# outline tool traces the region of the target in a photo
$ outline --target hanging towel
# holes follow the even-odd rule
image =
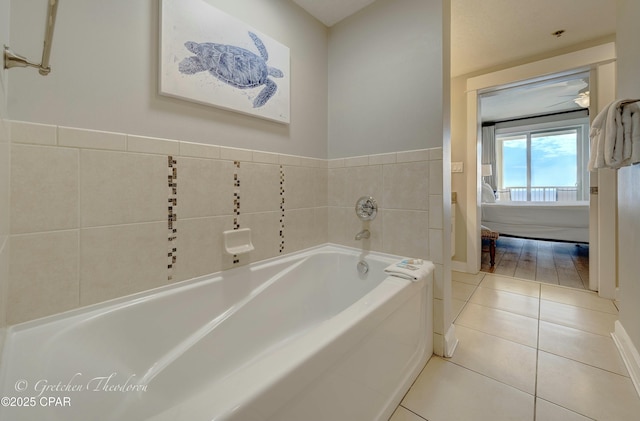
[[[634,134],[640,143],[640,109],[637,105],[638,100],[619,100],[613,102],[606,107],[597,115],[592,124],[590,133],[591,151],[589,166],[590,171],[599,168],[618,168],[632,163],[634,154],[640,157],[640,151],[633,151]]]
[[[425,279],[433,271],[433,266],[431,262],[420,260],[422,259],[406,259],[386,267],[385,272],[390,275],[413,281],[419,281]]]
[[[631,165],[640,162],[640,102],[636,102],[623,105],[622,123],[624,130],[624,138],[628,140],[625,144],[623,155],[623,166]]]

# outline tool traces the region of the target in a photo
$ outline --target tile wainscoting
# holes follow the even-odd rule
[[[114,133],[12,121],[10,125],[11,174],[10,193],[10,254],[6,320],[10,325],[223,270],[329,242],[378,251],[433,260],[436,265],[435,318],[437,327],[443,296],[442,148],[328,160]],[[251,227],[255,250],[247,255],[229,256],[223,250],[222,231]],[[367,225],[372,238],[355,242],[354,235],[364,227],[353,211],[357,197],[372,194],[379,203],[379,216]]]

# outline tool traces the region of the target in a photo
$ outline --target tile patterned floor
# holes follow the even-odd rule
[[[600,298],[595,293],[492,274],[471,275],[453,272],[453,308],[459,345],[453,358],[432,357],[389,421],[493,421],[497,420],[532,421],[640,421],[640,400],[609,333],[613,330],[618,311],[611,301]]]

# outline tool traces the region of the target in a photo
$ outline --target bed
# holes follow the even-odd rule
[[[504,235],[510,235],[519,237],[589,243],[589,201],[580,202],[506,202],[482,203],[482,224],[492,230]]]

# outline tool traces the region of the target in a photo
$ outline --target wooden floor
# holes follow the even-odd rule
[[[496,243],[495,266],[491,267],[489,262],[488,243],[483,242],[483,249],[481,265],[481,271],[492,273],[583,289],[588,289],[589,264],[588,260],[589,248],[588,244],[578,243],[569,243],[526,239],[500,236]]]

